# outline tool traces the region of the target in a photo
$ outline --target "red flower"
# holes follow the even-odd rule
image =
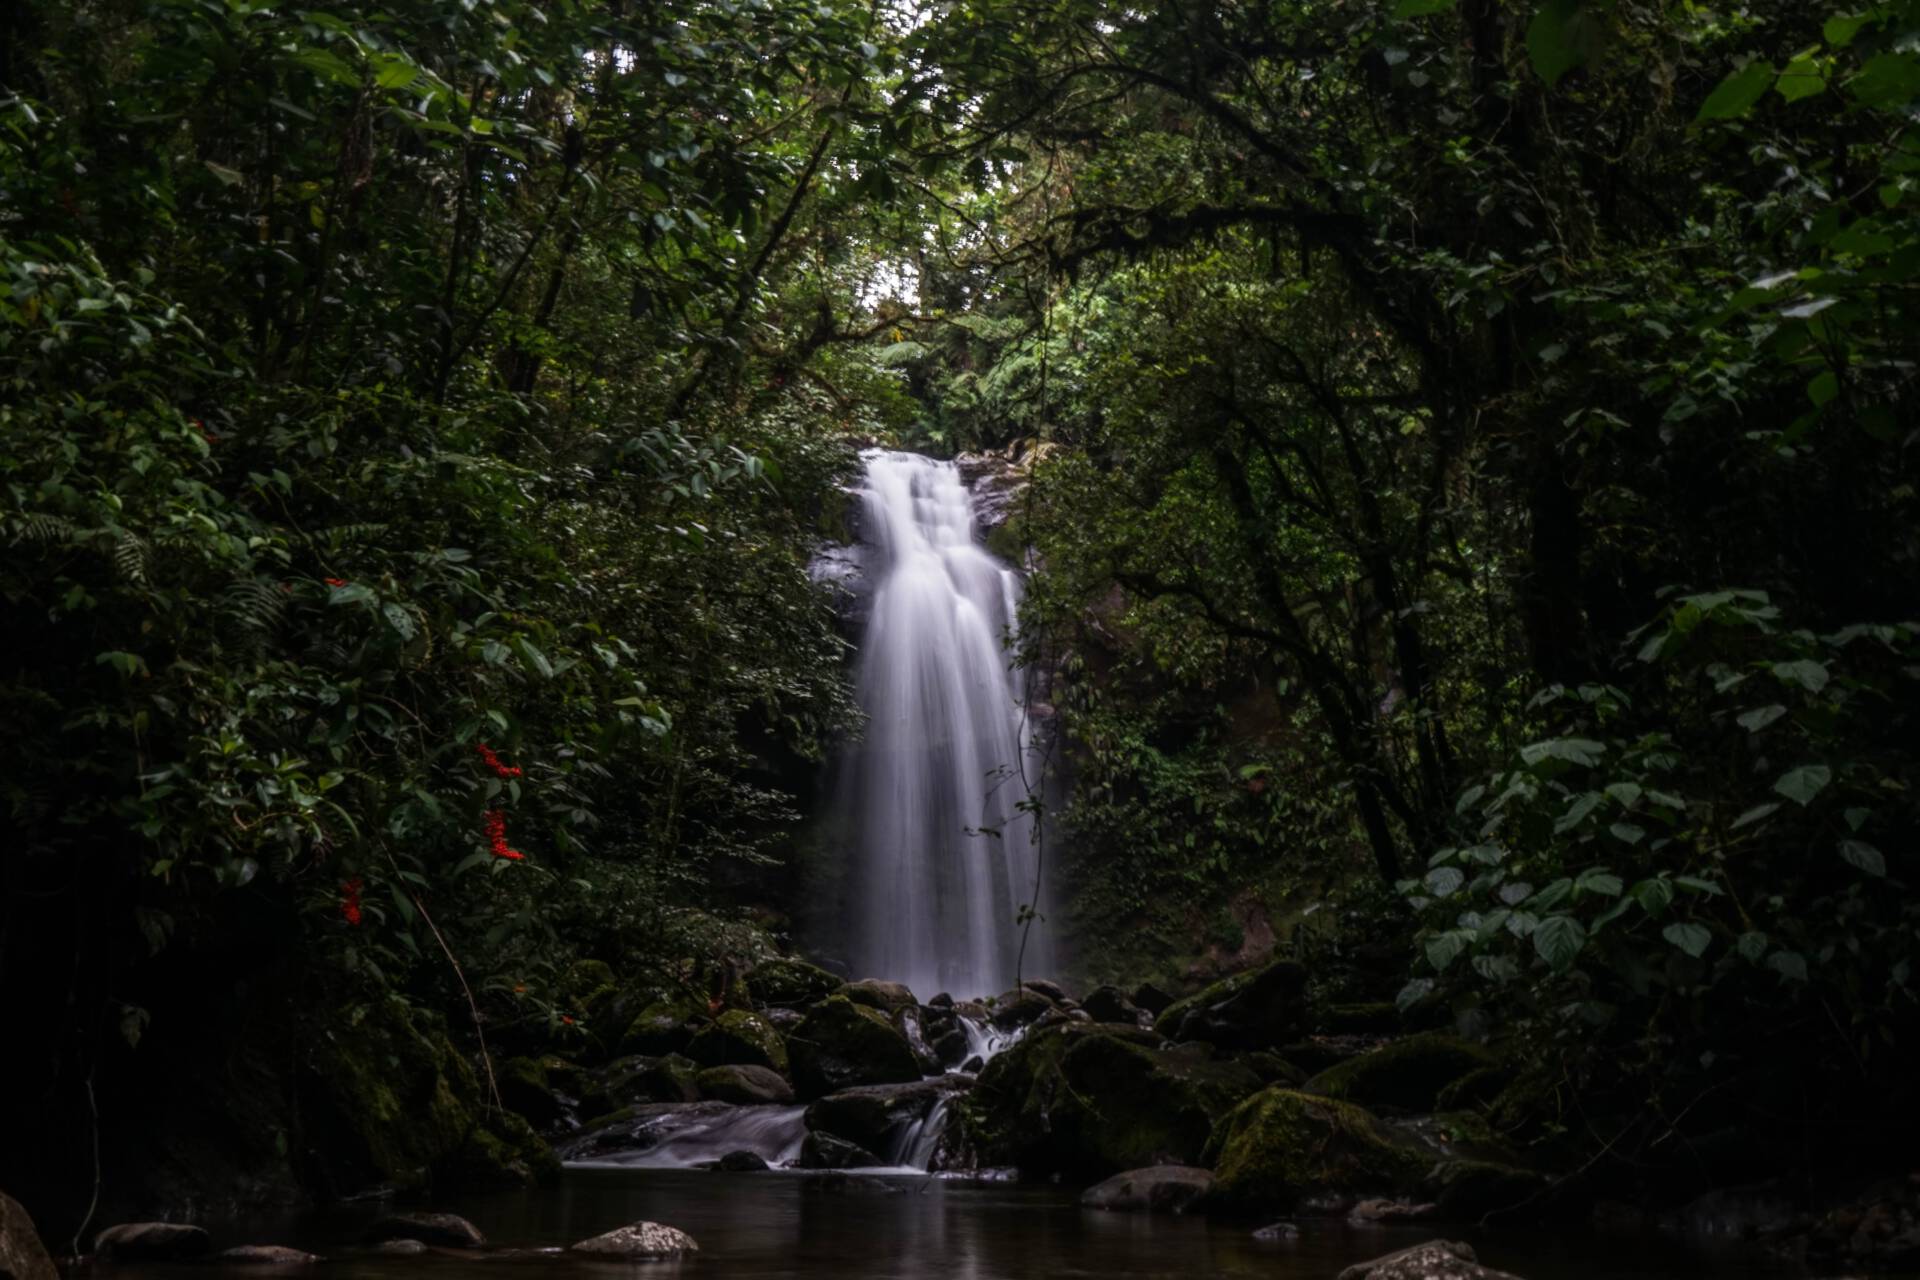
[[[335,577],[329,577],[324,579],[325,584],[331,587],[338,588],[345,588],[348,584],[347,580]]]
[[[350,925],[358,926],[362,919],[360,899],[364,885],[361,877],[355,877],[342,883],[343,896],[341,900],[341,911],[343,916]]]
[[[494,856],[510,860],[524,860],[524,854],[508,846],[506,835],[504,814],[499,810],[488,810],[485,816],[484,822],[491,849]]]
[[[523,770],[516,766],[508,766],[503,763],[492,749],[486,743],[476,743],[476,749],[487,766],[499,777],[504,780],[523,776]]]
[[[563,1014],[561,1021],[566,1025],[571,1026],[575,1024],[574,1018]]]

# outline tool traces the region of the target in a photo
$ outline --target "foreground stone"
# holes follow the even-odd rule
[[[26,1210],[10,1197],[0,1192],[0,1275],[15,1280],[56,1280],[56,1270]]]
[[[712,1067],[698,1073],[694,1081],[702,1098],[743,1105],[783,1105],[793,1102],[793,1089],[783,1076],[766,1067],[757,1065],[728,1065]]]
[[[216,1254],[212,1260],[218,1264],[236,1266],[292,1267],[313,1265],[323,1261],[320,1256],[290,1247],[273,1245],[247,1245],[227,1249]]]
[[[846,984],[845,993],[854,1002],[888,1013],[915,1006],[917,1001],[912,992],[905,984],[868,978]]]
[[[1238,1105],[1217,1128],[1206,1152],[1216,1173],[1219,1199],[1238,1208],[1257,1211],[1289,1208],[1306,1195],[1333,1192],[1389,1193],[1414,1188],[1430,1166],[1430,1155],[1359,1106],[1272,1086]]]
[[[1192,1166],[1160,1165],[1118,1174],[1084,1192],[1080,1200],[1083,1207],[1116,1211],[1172,1213],[1183,1213],[1212,1190],[1214,1178],[1210,1171]]]
[[[1348,1267],[1339,1274],[1338,1280],[1521,1280],[1514,1275],[1479,1265],[1473,1249],[1464,1242],[1432,1241]]]
[[[785,958],[761,962],[748,976],[748,986],[753,998],[770,1006],[796,1007],[810,1004],[834,993],[845,985],[842,980],[826,970],[797,959]]]
[[[393,1240],[414,1240],[425,1244],[451,1248],[474,1249],[484,1248],[486,1241],[484,1235],[468,1220],[450,1213],[411,1213],[389,1216],[374,1223],[365,1236],[370,1243]]]
[[[895,1135],[914,1122],[924,1120],[938,1103],[967,1087],[965,1078],[937,1077],[908,1084],[864,1086],[842,1091],[815,1101],[807,1109],[804,1120],[810,1132],[829,1134],[877,1152],[888,1149]]]
[[[388,1256],[419,1256],[429,1252],[429,1246],[420,1240],[402,1238],[384,1241],[373,1246],[372,1252]]]
[[[671,1258],[698,1251],[698,1245],[691,1236],[675,1228],[653,1222],[641,1221],[573,1244],[570,1250],[594,1256],[635,1260]]]
[[[100,1232],[94,1246],[96,1256],[103,1261],[177,1261],[202,1257],[211,1251],[211,1237],[204,1228],[189,1224],[149,1222],[120,1224]]]

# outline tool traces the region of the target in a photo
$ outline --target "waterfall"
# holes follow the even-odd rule
[[[859,973],[904,982],[924,1000],[940,990],[964,996],[996,994],[1013,986],[1021,942],[1020,909],[1035,901],[1037,861],[1033,822],[1020,804],[1039,783],[1022,702],[1021,678],[1002,642],[1014,626],[1020,576],[987,552],[976,539],[971,498],[954,464],[912,454],[867,450],[861,528],[877,581],[857,666],[857,696],[868,726],[846,762],[838,805],[850,843],[852,930],[848,955]],[[1047,973],[1053,958],[1043,924],[1035,921],[1020,965],[1022,977]]]

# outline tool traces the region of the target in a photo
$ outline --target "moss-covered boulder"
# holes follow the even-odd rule
[[[753,999],[767,1005],[793,1008],[811,1004],[841,989],[845,984],[840,978],[824,969],[796,958],[782,958],[760,962],[747,977],[747,984]]]
[[[1293,961],[1277,960],[1261,968],[1229,977],[1167,1007],[1155,1020],[1155,1031],[1168,1039],[1178,1041],[1201,1040],[1224,1048],[1245,1049],[1273,1048],[1292,1040],[1309,1025],[1306,969]]]
[[[550,1149],[519,1115],[490,1108],[473,1067],[453,1045],[440,1021],[392,997],[324,1020],[325,1031],[311,1039],[301,1085],[311,1133],[317,1135],[330,1178],[341,1193],[383,1183],[402,1189],[523,1185],[558,1173],[558,1163]]]
[[[859,1085],[903,1083],[921,1079],[921,1069],[911,1047],[885,1014],[837,994],[814,1006],[787,1039],[793,1080],[800,1098],[812,1099]]]
[[[563,1091],[561,1082],[573,1080],[578,1070],[564,1059],[551,1055],[540,1057],[516,1057],[498,1063],[494,1072],[503,1105],[525,1117],[536,1128],[543,1129],[560,1121],[571,1112],[569,1098],[577,1101],[580,1095],[578,1091]]]
[[[842,1091],[814,1101],[806,1110],[805,1121],[810,1132],[830,1134],[881,1153],[890,1149],[894,1140],[916,1122],[924,1120],[940,1102],[965,1089],[965,1078],[940,1077],[905,1084],[864,1086]]]
[[[918,1002],[910,989],[905,984],[869,978],[847,983],[843,992],[854,1002],[891,1014],[899,1010],[916,1006]]]
[[[583,1117],[598,1117],[625,1107],[644,1104],[692,1102],[701,1097],[695,1079],[700,1069],[696,1063],[681,1055],[648,1056],[636,1055],[619,1059],[592,1073],[591,1086],[581,1097],[580,1112]]]
[[[1216,1173],[1215,1201],[1247,1212],[1283,1211],[1303,1196],[1323,1192],[1396,1192],[1416,1186],[1433,1162],[1417,1143],[1394,1131],[1358,1105],[1273,1086],[1242,1102],[1217,1126],[1204,1156]]]
[[[1437,1205],[1441,1218],[1461,1222],[1477,1222],[1489,1215],[1507,1214],[1538,1216],[1549,1208],[1551,1182],[1541,1174],[1511,1164],[1485,1160],[1455,1159],[1439,1162],[1428,1173],[1422,1193]]]
[[[633,1018],[620,1038],[618,1049],[621,1054],[660,1055],[685,1052],[694,1038],[709,1020],[707,1007],[687,995],[655,1000]]]
[[[758,1065],[784,1074],[790,1065],[785,1040],[769,1021],[758,1014],[743,1010],[728,1010],[698,1032],[690,1042],[686,1051],[689,1058],[705,1066]]]
[[[1497,1065],[1499,1059],[1485,1047],[1445,1033],[1431,1032],[1401,1038],[1328,1068],[1310,1079],[1305,1087],[1307,1091],[1371,1106],[1389,1106],[1415,1111],[1431,1111],[1443,1089],[1470,1073]]]
[[[1329,1034],[1357,1034],[1380,1035],[1392,1034],[1400,1028],[1400,1015],[1396,1004],[1390,1001],[1338,1004],[1330,1005],[1319,1011],[1316,1018],[1321,1032]]]
[[[1027,1172],[1097,1176],[1157,1164],[1195,1164],[1216,1123],[1260,1084],[1244,1063],[1218,1061],[1204,1045],[1165,1050],[1153,1033],[1129,1025],[1068,1022],[1037,1030],[987,1064],[974,1091],[961,1108],[971,1149],[982,1165],[1013,1165]]]

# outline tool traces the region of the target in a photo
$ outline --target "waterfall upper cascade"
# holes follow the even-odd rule
[[[867,450],[860,528],[876,583],[858,660],[857,697],[868,722],[864,739],[849,750],[837,805],[851,848],[849,959],[857,972],[904,982],[923,999],[943,990],[963,997],[1007,991],[1020,976],[1049,973],[1053,958],[1044,922],[1036,919],[1023,942],[1022,907],[1040,905],[1039,856],[1031,814],[1022,803],[1040,785],[1018,672],[1003,642],[1014,626],[1021,578],[978,543],[971,497],[954,464],[913,454]]]

